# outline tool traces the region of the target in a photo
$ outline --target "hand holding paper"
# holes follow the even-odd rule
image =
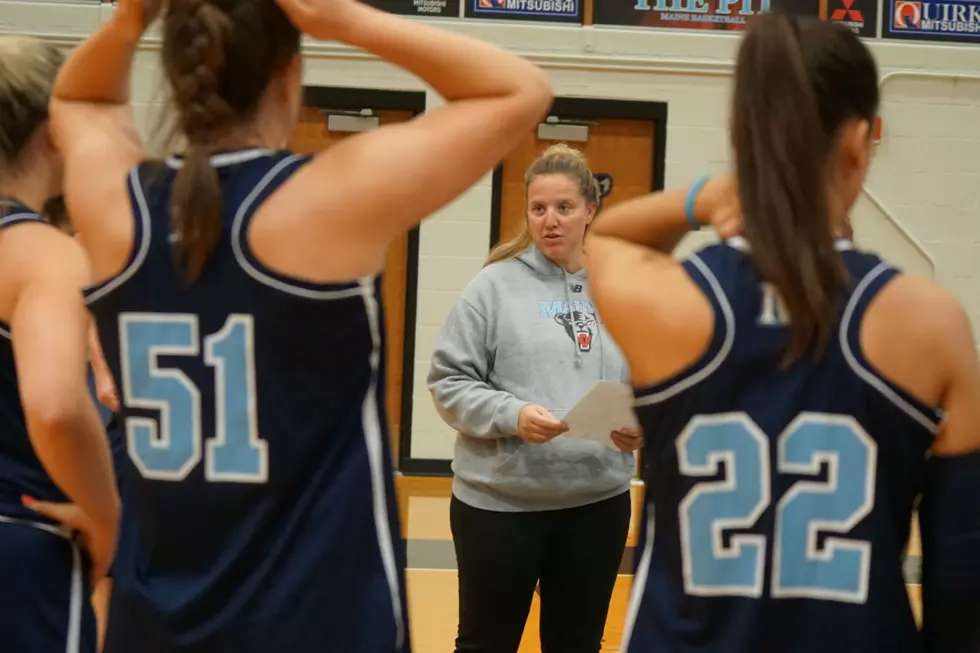
[[[529,404],[522,408],[518,418],[518,429],[520,437],[531,444],[541,444],[567,431],[567,426],[556,418],[542,406]]]
[[[567,437],[574,437],[594,440],[616,450],[622,450],[611,437],[611,432],[640,428],[633,409],[633,395],[632,388],[625,384],[602,380],[596,383],[572,408],[562,419],[569,429],[563,435]],[[635,443],[635,438],[625,436],[618,439]]]

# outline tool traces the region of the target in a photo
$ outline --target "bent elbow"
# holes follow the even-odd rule
[[[84,414],[80,399],[69,393],[64,393],[39,390],[34,392],[21,390],[22,403],[31,440],[35,447],[56,446],[59,439],[70,436],[79,428]]]
[[[551,107],[554,99],[554,90],[547,73],[538,66],[533,66],[534,74],[529,75],[525,82],[522,92],[530,114],[534,116],[534,121],[538,122]]]

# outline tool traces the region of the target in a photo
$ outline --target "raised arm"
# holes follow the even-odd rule
[[[129,255],[132,244],[133,230],[125,175],[143,158],[143,145],[134,124],[129,91],[132,64],[140,38],[159,10],[159,2],[136,0],[120,0],[112,17],[71,53],[57,78],[51,101],[51,123],[56,142],[65,162],[65,195],[68,214],[78,238],[90,255],[95,281],[100,281],[120,271]]]
[[[380,261],[390,241],[451,201],[490,171],[544,116],[552,101],[552,90],[546,75],[535,65],[498,47],[417,21],[406,19],[348,0],[278,0],[294,22],[314,38],[339,40],[367,51],[420,77],[448,103],[415,119],[351,137],[327,149],[290,179],[260,210],[253,230],[260,229],[261,215],[294,215],[304,230],[320,228],[322,237],[342,238],[360,254]],[[341,206],[345,208],[324,220],[323,206]]]
[[[431,360],[431,366],[427,381],[428,387],[440,416],[454,429],[468,436],[481,438],[518,436],[518,419],[522,408],[528,404],[510,393],[493,388],[488,381],[490,363],[487,345],[487,321],[484,315],[463,296],[457,301],[439,335]]]
[[[741,226],[736,207],[734,179],[728,175],[680,189],[654,193],[619,203],[604,210],[591,225],[586,235],[587,267],[592,297],[607,329],[622,350],[629,364],[632,382],[636,385],[648,385],[667,378],[695,360],[709,343],[712,331],[712,308],[671,253],[679,242],[694,227],[686,214],[690,208],[697,224],[711,225],[723,236],[734,235]]]

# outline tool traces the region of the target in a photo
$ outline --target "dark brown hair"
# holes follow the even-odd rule
[[[300,34],[273,0],[170,0],[164,20],[163,33],[163,65],[172,89],[177,111],[176,128],[186,140],[186,150],[182,166],[175,179],[171,204],[173,230],[178,237],[174,250],[176,264],[184,269],[191,281],[200,274],[222,231],[222,204],[218,177],[209,160],[216,138],[253,118],[263,95],[273,76],[284,68],[299,50]]]
[[[741,45],[736,66],[732,126],[740,200],[745,219],[744,234],[752,248],[752,261],[760,277],[775,286],[790,316],[790,335],[784,358],[786,365],[809,351],[821,352],[829,340],[848,278],[841,256],[835,249],[827,198],[831,160],[841,127],[852,119],[874,122],[879,100],[877,68],[871,53],[849,29],[834,23],[815,20],[798,21],[776,12],[758,15],[752,22]]]

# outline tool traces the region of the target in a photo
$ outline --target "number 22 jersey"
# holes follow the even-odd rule
[[[914,504],[923,486],[926,458],[941,416],[880,375],[861,353],[860,326],[870,301],[899,272],[874,255],[857,251],[847,240],[836,243],[851,278],[829,345],[821,358],[805,357],[784,370],[779,366],[788,334],[783,306],[775,293],[754,273],[744,239],[738,238],[693,253],[682,265],[712,304],[715,316],[714,333],[707,351],[689,369],[654,387],[635,388],[635,408],[645,434],[646,511],[623,651],[638,653],[923,653],[906,588],[903,563]]]

